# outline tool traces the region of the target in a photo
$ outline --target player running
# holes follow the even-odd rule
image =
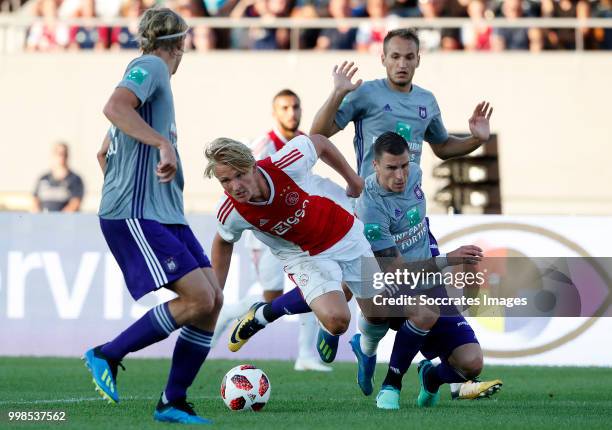
[[[108,245],[123,273],[128,290],[135,300],[162,287],[172,290],[178,297],[155,307],[111,341],[86,351],[83,358],[92,375],[96,390],[111,403],[118,403],[117,371],[124,356],[167,338],[173,331],[180,330],[173,354],[168,380],[154,413],[154,420],[187,424],[209,424],[209,420],[198,416],[186,398],[187,392],[207,356],[217,317],[223,297],[207,257],[188,225],[183,213],[183,171],[178,153],[174,106],[170,78],[177,70],[182,59],[184,39],[189,27],[179,15],[167,8],[152,8],[144,13],[139,24],[139,35],[143,55],[130,62],[120,82],[103,110],[112,125],[97,156],[105,176],[99,213],[101,229]]]
[[[213,241],[212,254],[213,267],[221,285],[225,283],[231,260],[233,245],[245,230],[250,230],[283,261],[285,271],[297,287],[268,304],[258,302],[237,322],[230,336],[229,349],[236,352],[256,333],[269,323],[287,314],[297,314],[313,311],[327,334],[338,336],[346,331],[350,320],[350,312],[340,283],[346,283],[364,312],[371,309],[373,296],[377,293],[370,282],[362,282],[362,269],[370,273],[378,272],[379,268],[368,243],[363,234],[363,224],[351,214],[349,202],[340,187],[322,189],[310,170],[319,157],[337,171],[348,182],[347,195],[359,196],[364,182],[350,167],[338,149],[326,138],[317,135],[296,137],[271,157],[256,162],[251,152],[245,145],[227,138],[215,139],[204,152],[208,162],[205,173],[209,177],[215,175],[227,193],[221,200],[218,211],[218,232]],[[412,270],[438,271],[434,258],[413,265]]]
[[[270,302],[282,295],[284,289],[285,279],[283,267],[279,259],[272,254],[270,248],[254,237],[251,231],[247,231],[245,237],[247,246],[251,252],[251,257],[256,270],[258,282],[263,290],[263,294],[249,294],[237,303],[231,305],[225,304],[221,311],[217,324],[213,345],[231,321],[241,317],[250,307],[255,302],[261,301]],[[272,102],[272,114],[275,126],[264,135],[254,141],[251,146],[256,160],[262,160],[283,148],[288,141],[299,135],[304,135],[299,129],[302,111],[300,100],[296,93],[288,89],[283,89],[274,96]],[[316,336],[318,324],[313,313],[299,314],[298,355],[293,369],[300,371],[310,370],[315,371],[332,371],[331,367],[325,365],[312,355],[312,351]]]
[[[374,145],[374,164],[375,173],[367,177],[364,191],[356,204],[356,214],[365,225],[365,234],[379,263],[384,271],[393,271],[393,267],[409,262],[432,258],[426,218],[426,200],[421,188],[421,170],[417,163],[411,162],[408,144],[398,133],[386,132],[378,137]],[[392,324],[397,331],[387,374],[376,400],[379,409],[399,409],[399,400],[403,377],[417,353],[421,351],[426,358],[419,365],[418,371],[421,389],[417,401],[418,406],[425,407],[434,406],[439,400],[439,388],[442,384],[463,382],[474,379],[480,374],[483,364],[482,350],[471,327],[462,315],[455,308],[431,323],[430,329],[417,328],[410,320],[395,318]],[[363,350],[361,346],[359,333],[350,342],[359,364],[359,382],[364,392],[371,391],[372,378],[376,361],[376,349]],[[482,258],[482,250],[474,246],[466,246],[445,255],[438,255],[436,259],[447,259],[451,263],[459,257],[467,264],[475,264]],[[464,396],[470,388],[472,395],[489,395],[498,390],[503,383],[499,380],[484,382],[472,382],[464,385]],[[435,367],[430,360],[438,356],[442,362]]]

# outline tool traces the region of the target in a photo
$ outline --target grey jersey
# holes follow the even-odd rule
[[[421,188],[422,171],[416,163],[411,162],[409,166],[409,173],[408,182],[404,192],[398,193],[385,190],[379,185],[375,173],[366,178],[364,191],[357,201],[355,210],[358,218],[364,223],[364,232],[374,252],[393,247],[397,247],[406,261],[415,261],[428,259],[432,257],[430,247],[427,222],[425,218],[426,212],[426,200]]]
[[[372,165],[374,157],[373,145],[379,135],[387,131],[393,131],[403,136],[409,144],[411,155],[411,161],[420,164],[423,140],[433,144],[444,143],[448,138],[448,134],[443,123],[439,107],[435,98],[432,93],[414,84],[410,93],[404,93],[393,90],[389,87],[386,78],[365,82],[356,90],[348,94],[344,99],[335,117],[335,122],[339,128],[344,129],[349,122],[353,121],[355,128],[354,144],[356,153],[358,174],[364,178],[375,172]]]
[[[99,216],[106,219],[116,219],[139,218],[153,220],[166,224],[187,224],[184,216],[183,195],[184,178],[180,159],[177,151],[177,172],[173,180],[167,183],[160,183],[156,173],[156,167],[160,159],[159,150],[151,146],[137,141],[112,125],[109,131],[109,136],[111,143],[106,157],[107,163],[104,180]],[[176,152],[177,136],[173,98],[168,67],[159,57],[152,55],[144,55],[130,62],[118,87],[123,87],[135,94],[140,101],[138,113],[151,127],[171,142]]]

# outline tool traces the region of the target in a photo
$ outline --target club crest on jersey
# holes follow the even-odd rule
[[[397,208],[394,210],[394,214],[396,218],[400,218],[403,214],[402,210]]]
[[[412,208],[406,212],[406,217],[408,221],[409,225],[409,227],[413,227],[420,223],[421,219],[417,206]]]
[[[289,193],[288,193],[286,197],[285,196],[285,201],[287,205],[292,206],[298,203],[299,199],[299,195],[297,192],[293,191]]]
[[[381,228],[379,224],[373,223],[369,223],[364,225],[364,234],[369,241],[373,241],[378,240],[381,238]]]
[[[424,196],[422,189],[420,188],[420,184],[415,185],[415,186],[413,190],[416,198],[420,200],[421,200],[425,197]]]
[[[178,270],[178,265],[174,259],[173,257],[169,257],[164,261],[165,267],[166,265],[167,272],[172,273],[176,272],[177,268]]]
[[[298,279],[298,282],[297,282],[299,286],[304,287],[308,284],[309,279],[309,275],[307,274],[301,274]]]
[[[422,119],[426,119],[427,117],[427,110],[425,106],[420,106],[418,107],[419,113],[419,117]]]

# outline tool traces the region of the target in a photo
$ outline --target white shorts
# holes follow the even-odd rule
[[[305,300],[309,305],[315,298],[332,291],[342,292],[341,282],[345,282],[355,297],[361,299],[367,299],[373,297],[380,292],[373,288],[371,282],[362,282],[362,268],[362,264],[376,265],[366,269],[372,272],[381,271],[371,251],[358,258],[346,261],[329,259],[329,256],[321,258],[313,257],[306,257],[290,261],[285,267],[285,271],[302,292]]]

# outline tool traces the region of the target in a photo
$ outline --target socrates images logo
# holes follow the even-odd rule
[[[501,222],[469,226],[442,236],[437,240],[442,248],[452,249],[465,244],[475,244],[484,249],[485,257],[500,257],[500,261],[506,257],[522,257],[522,261],[533,261],[532,269],[538,270],[536,257],[588,257],[581,259],[572,259],[580,264],[579,270],[569,270],[570,276],[562,280],[581,292],[577,296],[582,316],[574,318],[555,318],[551,316],[517,317],[512,316],[516,309],[500,308],[498,313],[490,317],[468,318],[476,331],[485,355],[489,357],[506,358],[521,357],[538,354],[552,350],[578,337],[588,330],[600,317],[608,312],[612,302],[612,295],[610,291],[611,279],[605,269],[583,247],[554,231],[535,225],[510,222]],[[548,288],[558,280],[541,271],[541,291],[548,292]],[[489,281],[496,275],[499,282],[512,282],[514,272],[489,275]],[[585,301],[581,289],[584,286],[588,286],[589,295]]]

